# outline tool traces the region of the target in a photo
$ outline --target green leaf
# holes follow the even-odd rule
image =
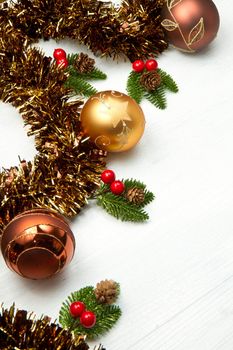
[[[148,92],[145,93],[146,98],[153,104],[158,108],[161,109],[165,109],[167,104],[166,101],[164,86],[162,85],[160,85],[156,90]]]
[[[160,74],[162,80],[162,84],[169,90],[172,92],[176,93],[180,90],[179,89],[176,83],[171,76],[161,69],[158,69],[158,73]]]
[[[123,221],[142,222],[143,222],[149,219],[149,217],[147,213],[139,206],[137,206],[128,202],[123,196],[117,196],[110,192],[106,192],[97,197],[97,204],[101,206],[111,215]]]
[[[91,286],[89,286],[72,293],[62,305],[59,315],[59,321],[62,326],[70,331],[73,331],[76,335],[80,334],[85,335],[90,338],[94,338],[108,331],[117,321],[121,315],[121,311],[119,307],[115,305],[99,304],[96,299],[94,292],[94,288]],[[95,326],[89,329],[83,327],[80,323],[79,319],[74,319],[70,314],[69,310],[70,304],[75,301],[81,301],[85,304],[87,309],[95,313],[96,317],[96,322]]]
[[[131,72],[129,75],[127,82],[127,89],[128,95],[134,99],[138,104],[140,103],[143,97],[145,89],[144,91],[144,89],[141,85],[139,81],[142,74],[131,71]]]

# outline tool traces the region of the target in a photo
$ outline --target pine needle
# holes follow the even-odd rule
[[[145,89],[140,85],[139,79],[140,81],[141,74],[131,71],[131,72],[129,75],[127,82],[127,89],[128,95],[134,99],[138,104],[140,103],[143,97]]]

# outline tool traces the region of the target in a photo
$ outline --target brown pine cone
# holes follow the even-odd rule
[[[126,194],[126,199],[130,202],[137,205],[142,204],[144,202],[145,196],[144,190],[140,188],[134,187],[129,189]]]
[[[119,284],[112,280],[105,280],[98,283],[97,282],[96,288],[94,291],[97,301],[102,304],[111,304],[115,302],[119,294]]]
[[[161,82],[161,77],[158,72],[154,70],[155,71],[152,71],[146,72],[142,74],[140,79],[140,83],[145,89],[149,91],[153,91],[160,86]]]
[[[73,65],[77,72],[82,74],[83,73],[88,73],[94,70],[95,60],[91,58],[86,54],[82,53],[80,53],[75,61]]]

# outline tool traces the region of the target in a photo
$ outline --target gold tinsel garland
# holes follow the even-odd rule
[[[16,310],[14,304],[9,310],[2,307],[0,311],[0,342],[1,350],[29,350],[84,350],[88,350],[89,348],[83,336],[75,336],[70,332],[62,328],[58,325],[50,322],[50,318],[44,317],[36,320],[34,315],[24,310]],[[105,350],[101,345],[93,349],[95,350]]]
[[[22,0],[11,3],[9,7],[5,2],[0,13],[1,29],[9,24],[13,27],[11,35],[15,38],[16,47],[22,47],[16,42],[34,41],[41,38],[48,39],[52,38],[56,39],[62,39],[68,37],[76,40],[86,45],[96,54],[115,57],[123,54],[131,60],[156,55],[166,49],[168,44],[165,38],[163,26],[161,26],[160,11],[166,0],[123,0],[119,7],[115,7],[111,2],[91,0]],[[12,41],[12,37],[8,40]]]
[[[63,87],[68,75],[39,50],[31,47],[31,44],[41,38],[47,39],[52,38],[58,39],[69,37],[88,45],[95,54],[111,55],[115,56],[121,54],[133,59],[159,53],[167,47],[162,29],[160,25],[160,11],[164,1],[138,0],[124,0],[120,7],[116,8],[109,2],[101,2],[93,0],[21,0],[17,2],[3,2],[0,7],[0,99],[11,104],[18,109],[22,116],[25,124],[31,128],[28,134],[35,136],[36,148],[38,152],[33,162],[21,161],[19,166],[8,169],[3,169],[0,173],[0,231],[14,217],[22,211],[40,207],[53,209],[68,217],[76,215],[96,189],[99,183],[99,176],[105,165],[104,159],[107,153],[98,150],[94,144],[84,137],[79,119],[82,103],[79,99],[69,102],[70,89]]]
[[[34,135],[36,147],[38,152],[33,162],[21,161],[20,166],[2,170],[0,174],[0,230],[16,215],[25,210],[41,207],[53,209],[68,217],[76,215],[98,186],[100,175],[105,165],[104,159],[106,154],[96,148],[94,144],[84,137],[79,119],[80,110],[83,103],[78,99],[70,103],[69,98],[70,90],[64,87],[64,83],[67,74],[53,63],[37,49],[28,47],[27,40],[16,42],[19,33],[12,31],[11,22],[4,28],[0,26],[1,35],[0,44],[0,98],[5,102],[10,103],[20,111],[25,125],[30,126],[29,135]]]

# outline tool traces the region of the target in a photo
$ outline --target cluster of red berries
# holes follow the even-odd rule
[[[142,72],[145,68],[148,71],[156,70],[158,68],[158,64],[156,60],[152,59],[150,59],[145,62],[145,63],[141,60],[137,60],[132,63],[132,67],[135,72]]]
[[[54,50],[53,56],[56,61],[57,65],[62,68],[66,68],[68,65],[69,64],[66,56],[66,52],[62,49],[60,48],[58,48]]]
[[[72,317],[76,319],[76,318],[80,318],[80,323],[83,327],[88,328],[92,328],[96,323],[96,316],[93,312],[86,310],[86,307],[84,303],[80,301],[76,301],[70,304],[70,308],[69,310]]]
[[[123,182],[119,180],[115,180],[115,174],[112,170],[108,169],[104,171],[103,171],[101,175],[101,180],[106,184],[110,185],[110,189],[112,193],[116,195],[120,195],[124,192],[125,188],[125,186]]]

